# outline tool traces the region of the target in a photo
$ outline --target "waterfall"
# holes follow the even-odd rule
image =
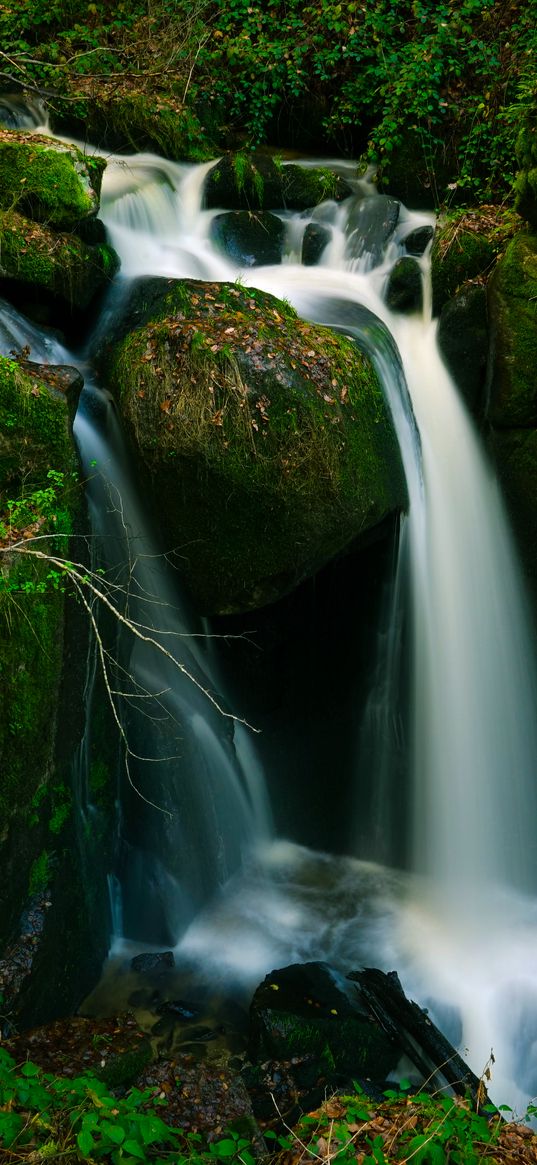
[[[427,1006],[480,1073],[492,1044],[500,1070],[495,1095],[519,1103],[537,1090],[537,1063],[530,1030],[537,1014],[537,927],[534,824],[537,819],[534,783],[536,680],[532,636],[501,498],[465,407],[438,356],[432,320],[391,315],[382,299],[386,278],[409,227],[430,220],[404,212],[387,248],[361,244],[357,233],[363,202],[376,197],[369,187],[340,206],[327,202],[310,217],[285,215],[288,248],[280,266],[240,270],[212,246],[209,227],[216,212],[202,209],[202,186],[208,168],[167,162],[147,154],[106,160],[101,215],[123,262],[119,282],[145,274],[243,281],[286,298],[307,318],[339,328],[372,353],[397,427],[410,498],[410,513],[402,522],[394,590],[383,625],[383,644],[361,729],[370,772],[357,761],[356,782],[375,781],[382,815],[377,836],[406,827],[402,811],[409,805],[410,870],[390,869],[394,849],[359,848],[349,856],[328,855],[271,834],[261,745],[246,727],[217,712],[205,692],[221,691],[218,665],[177,591],[176,581],[156,553],[121,446],[113,406],[101,389],[87,388],[77,425],[100,553],[128,591],[129,610],[158,644],[118,642],[118,660],[134,683],[122,714],[134,751],[153,760],[137,760],[131,776],[145,803],[125,784],[115,885],[121,884],[125,933],[136,940],[175,942],[177,960],[207,980],[254,984],[265,971],[293,960],[324,958],[344,969],[366,964],[398,969],[406,989]],[[304,230],[314,216],[331,226],[331,239],[318,266],[305,268],[296,260]],[[136,696],[152,693],[163,716],[141,720],[131,712]],[[403,622],[410,648],[408,711],[401,708]],[[401,768],[408,769],[402,794],[393,790]],[[172,660],[164,661],[158,645],[173,642]],[[178,662],[200,683],[178,679]]]

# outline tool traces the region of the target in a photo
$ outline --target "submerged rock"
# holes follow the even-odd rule
[[[165,546],[176,548],[181,569],[203,611],[222,613],[250,609],[273,601],[406,503],[406,490],[397,443],[378,380],[368,359],[347,339],[301,321],[290,307],[266,293],[230,284],[152,279],[137,281],[117,321],[108,374],[161,517]],[[135,329],[125,336],[128,324]]]
[[[306,266],[316,265],[319,261],[323,252],[331,239],[331,233],[330,229],[316,222],[311,222],[306,227],[304,233],[302,247],[302,263]]]
[[[247,267],[280,264],[285,231],[282,220],[268,212],[235,211],[219,214],[211,221],[210,236],[214,243],[237,265]]]
[[[242,152],[225,156],[211,169],[205,181],[204,198],[207,207],[252,210],[270,210],[284,208],[292,210],[306,210],[328,199],[339,201],[351,195],[351,189],[342,177],[325,168],[314,168],[284,163],[264,154]]]
[[[434,236],[434,227],[427,225],[413,229],[402,241],[408,254],[414,256],[419,256],[423,255],[427,247]]]
[[[142,974],[149,974],[162,971],[171,968],[175,966],[175,959],[172,951],[164,952],[149,952],[143,953],[132,958],[131,963],[132,970]]]
[[[346,255],[347,259],[358,259],[365,255],[369,256],[370,266],[374,266],[381,262],[387,244],[394,232],[399,219],[400,203],[386,195],[375,195],[367,197],[357,197],[349,213]]]
[[[408,314],[416,312],[421,312],[423,304],[423,291],[421,270],[416,260],[410,257],[401,257],[394,265],[388,278],[385,296],[387,305],[392,312]]]

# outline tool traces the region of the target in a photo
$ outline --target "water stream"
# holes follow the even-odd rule
[[[177,661],[227,706],[217,654],[179,595],[175,578],[157,555],[124,458],[113,407],[103,392],[88,385],[75,430],[91,485],[89,495],[101,556],[128,581],[129,610],[161,642],[173,643],[171,661],[144,644],[119,645],[119,659],[135,683],[123,713],[134,752],[161,760],[134,763],[132,784],[159,807],[159,814],[132,813],[133,789],[125,786],[116,883],[121,889],[123,938],[115,946],[116,966],[137,943],[173,943],[178,963],[209,984],[254,986],[272,966],[318,957],[349,969],[361,964],[397,969],[408,992],[428,1007],[479,1074],[493,1046],[498,1066],[492,1094],[520,1106],[537,1091],[537,1009],[536,796],[535,781],[537,685],[532,635],[502,500],[471,420],[437,353],[431,318],[391,316],[382,299],[387,276],[409,230],[430,218],[404,211],[386,252],[361,251],[356,241],[357,198],[321,209],[333,237],[318,266],[305,268],[296,260],[308,216],[285,213],[287,247],[281,266],[240,270],[214,249],[208,233],[214,212],[201,209],[206,169],[139,156],[107,159],[101,215],[123,263],[118,283],[146,274],[243,281],[286,298],[308,319],[338,327],[370,350],[380,373],[398,433],[410,497],[409,515],[402,522],[395,582],[384,608],[381,644],[355,747],[357,806],[363,782],[375,786],[376,819],[365,844],[357,823],[355,849],[346,856],[325,854],[273,834],[268,803],[272,774],[263,771],[263,749],[247,726],[222,717],[202,691],[177,672]],[[407,767],[411,869],[394,871],[386,839],[395,826],[390,805],[396,753]],[[411,661],[408,725],[399,705],[403,623],[407,622]],[[154,693],[160,713],[141,720],[131,712],[137,695]]]

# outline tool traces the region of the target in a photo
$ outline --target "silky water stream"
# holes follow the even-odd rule
[[[105,990],[129,991],[128,962],[133,952],[158,944],[174,945],[179,978],[223,994],[252,989],[268,970],[297,960],[324,959],[345,970],[365,965],[397,969],[408,994],[422,1002],[479,1074],[493,1047],[496,1063],[492,1094],[522,1109],[537,1089],[536,721],[537,690],[532,635],[501,498],[464,406],[437,353],[434,321],[390,315],[381,296],[405,234],[427,219],[402,210],[397,231],[383,254],[356,245],[355,199],[314,212],[331,226],[332,239],[317,267],[303,267],[297,259],[308,217],[282,212],[288,245],[281,266],[238,270],[209,241],[210,212],[202,209],[202,185],[207,170],[139,155],[107,160],[101,214],[123,263],[118,283],[146,274],[243,281],[288,299],[306,318],[340,328],[370,350],[382,379],[399,437],[410,498],[409,516],[402,521],[397,569],[379,640],[378,659],[355,742],[356,845],[347,855],[320,852],[273,833],[269,804],[272,778],[262,744],[247,725],[221,714],[203,690],[216,692],[225,712],[230,710],[218,660],[218,649],[179,596],[173,573],[157,555],[123,455],[112,404],[101,390],[86,386],[76,426],[97,539],[108,566],[128,586],[130,613],[171,651],[172,661],[153,646],[119,647],[120,663],[136,678],[123,717],[133,751],[151,759],[132,761],[132,783],[160,809],[127,811],[136,794],[129,785],[119,814],[117,867],[113,873],[116,928]],[[382,839],[393,830],[394,761],[401,720],[401,624],[410,628],[405,801],[409,809],[409,870],[393,869]],[[367,850],[360,829],[361,788],[375,787]],[[135,717],[131,707],[145,694],[153,692],[160,716]],[[367,186],[358,195],[376,198]]]

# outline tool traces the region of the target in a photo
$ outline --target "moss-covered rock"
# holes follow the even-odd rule
[[[447,301],[456,294],[462,284],[470,280],[479,281],[484,285],[491,274],[497,259],[503,252],[510,239],[520,230],[521,220],[514,211],[500,207],[486,205],[459,212],[451,217],[435,235],[431,255],[431,266],[433,305],[433,314],[438,315]]]
[[[173,160],[204,161],[214,157],[219,151],[192,108],[184,106],[179,98],[163,93],[153,94],[132,88],[127,92],[118,92],[117,84],[103,85],[88,94],[74,90],[68,101],[54,99],[53,124],[60,130],[66,130],[78,138],[85,137],[99,147],[119,152],[151,151]],[[78,79],[78,88],[83,84],[83,79]]]
[[[42,855],[28,831],[41,792],[50,776],[56,725],[57,696],[61,672],[63,596],[58,589],[45,585],[49,567],[43,560],[9,550],[10,534],[14,525],[19,539],[25,529],[44,537],[38,548],[47,552],[46,533],[61,535],[66,549],[71,520],[67,486],[72,484],[75,462],[67,400],[62,394],[23,372],[15,362],[0,356],[0,682],[3,694],[0,709],[0,817],[2,824],[0,843],[0,894],[0,942],[27,894],[41,888],[35,882],[41,867],[36,860]],[[46,496],[51,468],[58,473],[55,504]],[[46,515],[54,508],[54,521]],[[16,858],[16,875],[11,867]]]
[[[505,493],[520,551],[525,573],[534,595],[537,596],[537,429],[514,429],[512,430],[497,430],[494,434],[492,444],[499,475]]]
[[[433,305],[433,315],[438,315],[443,307],[457,292],[463,283],[480,276],[485,276],[491,270],[496,253],[491,242],[476,229],[466,229],[464,215],[451,221],[436,234],[432,249],[431,262]]]
[[[239,266],[248,267],[277,264],[281,262],[285,230],[282,220],[269,212],[234,211],[216,215],[210,225],[210,235],[213,242]]]
[[[537,98],[528,105],[518,136],[516,148],[517,160],[521,168],[515,183],[515,207],[519,214],[528,221],[533,229],[537,231]]]
[[[438,324],[437,341],[443,360],[472,413],[478,419],[482,420],[485,409],[485,404],[489,337],[486,287],[470,282],[462,285],[459,291],[442,309]]]
[[[308,168],[293,164],[284,164],[265,154],[241,152],[226,155],[210,171],[205,181],[204,198],[207,207],[252,210],[270,210],[284,207],[291,210],[306,210],[328,199],[339,201],[352,193],[350,187],[340,176],[325,168]]]
[[[74,457],[70,432],[68,403],[64,393],[23,370],[18,363],[5,357],[0,357],[0,499],[5,498],[10,490],[16,490],[24,483],[27,488],[44,480],[49,469],[74,470]]]
[[[78,222],[96,214],[99,207],[99,197],[102,175],[106,164],[103,159],[85,156],[77,147],[44,136],[0,129],[0,209],[14,210],[59,231],[76,229]]]
[[[74,399],[82,384],[77,370],[47,368],[45,382],[41,368],[0,357],[0,688],[0,989],[4,998],[3,1016],[11,1014],[16,1023],[33,1024],[75,1008],[94,982],[107,948],[106,890],[104,860],[105,847],[97,794],[92,796],[91,840],[96,837],[89,879],[84,874],[84,856],[74,821],[75,797],[71,787],[73,754],[83,733],[86,627],[83,609],[70,603],[63,586],[62,571],[47,556],[70,557],[70,532],[81,520],[81,499],[71,427]],[[83,553],[78,542],[76,558]]]
[[[12,211],[0,212],[0,279],[5,283],[24,287],[29,300],[39,305],[47,318],[44,322],[62,324],[62,314],[85,310],[95,298],[111,281],[119,267],[119,260],[112,248],[105,243],[90,245],[84,242],[75,234],[57,233]]]
[[[529,427],[537,424],[537,236],[520,233],[510,244],[497,266],[489,285],[488,298],[492,348],[489,417],[495,426],[505,428]]]
[[[406,502],[406,490],[396,441],[381,390],[371,365],[349,340],[300,321],[293,310],[270,295],[234,285],[157,279],[139,282],[124,308],[124,319],[136,327],[115,345],[109,365],[109,383],[120,399],[121,409],[142,463],[151,480],[167,546],[177,548],[181,567],[199,604],[205,611],[222,612],[252,608],[272,602]]]

